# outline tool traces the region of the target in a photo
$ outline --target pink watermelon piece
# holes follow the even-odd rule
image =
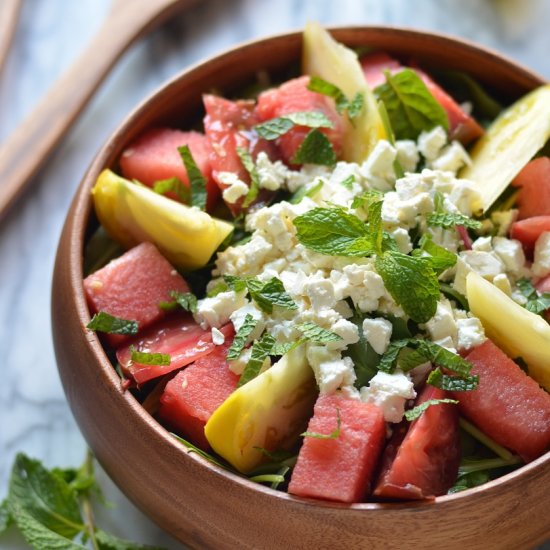
[[[127,376],[131,377],[137,384],[142,384],[150,380],[177,370],[214,351],[216,347],[212,340],[211,331],[204,330],[196,323],[191,315],[186,313],[172,315],[151,327],[141,335],[116,351],[117,359]],[[162,353],[170,356],[170,365],[146,365],[131,361],[132,347],[137,351],[146,351],[150,353]],[[233,326],[229,324],[220,329],[227,338],[233,338]]]
[[[542,233],[546,232],[550,232],[550,215],[541,215],[532,217],[515,222],[511,225],[510,232],[510,238],[519,240],[522,244],[526,256],[532,258],[534,249],[536,242]]]
[[[466,354],[466,359],[473,364],[472,373],[480,375],[479,385],[475,390],[466,392],[456,392],[454,397],[460,401],[459,406],[461,413],[499,444],[517,453],[527,462],[534,460],[550,448],[550,396],[515,363],[489,339]]]
[[[513,185],[520,188],[516,201],[519,210],[518,215],[518,219],[520,220],[537,216],[545,216],[550,215],[550,158],[546,157],[540,157],[529,162],[514,179]]]
[[[123,176],[129,179],[135,179],[151,187],[158,181],[176,177],[184,184],[189,187],[189,178],[180,154],[177,147],[188,145],[196,164],[207,182],[207,209],[212,210],[219,195],[219,190],[212,177],[212,170],[210,158],[212,153],[209,140],[205,135],[194,131],[184,132],[176,129],[166,128],[153,128],[143,134],[126,148],[120,158],[120,166]],[[175,200],[179,200],[175,193],[170,193],[166,195]]]
[[[384,499],[430,499],[446,493],[456,480],[461,456],[458,417],[458,407],[454,404],[439,404],[428,407],[420,417],[410,423],[405,421],[395,429],[393,435],[384,452],[380,473],[373,495]],[[416,406],[430,399],[442,399],[449,396],[444,391],[427,384],[417,399]]]
[[[183,437],[205,451],[209,450],[210,446],[204,433],[204,428],[211,415],[236,388],[239,376],[231,371],[226,360],[226,357],[232,338],[222,346],[218,346],[208,355],[197,360],[191,365],[177,374],[167,385],[160,400],[159,418]]]
[[[289,486],[289,493],[300,496],[350,503],[362,501],[369,491],[373,474],[384,444],[386,431],[384,417],[379,407],[336,394],[319,396],[314,408],[314,414],[309,423],[308,431],[320,434],[330,434],[336,429],[338,413],[340,417],[340,432],[337,438],[329,439],[321,439],[305,436]]]
[[[261,122],[296,112],[320,111],[332,122],[333,128],[320,128],[330,141],[337,156],[341,153],[344,128],[342,119],[336,111],[333,100],[324,95],[308,90],[310,76],[303,76],[286,82],[277,88],[266,91],[260,94],[256,108],[257,115]],[[295,126],[286,133],[277,139],[276,143],[280,149],[283,159],[287,164],[291,164],[292,159],[305,137],[312,129],[304,126]]]
[[[186,282],[165,258],[161,254],[153,244],[146,242],[136,246],[94,273],[85,278],[84,287],[88,305],[92,314],[102,311],[123,319],[138,321],[139,333],[165,316],[166,312],[159,307],[159,302],[172,300],[169,291],[188,292],[189,288]],[[113,347],[119,346],[131,337],[126,335],[104,334],[106,341]]]

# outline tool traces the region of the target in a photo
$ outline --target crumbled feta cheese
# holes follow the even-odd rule
[[[214,327],[218,328],[228,322],[231,314],[236,310],[244,306],[247,301],[245,297],[246,292],[241,292],[237,293],[231,290],[226,292],[222,292],[212,297],[208,297],[198,301],[197,307],[197,311],[194,315],[196,322],[204,329]]]
[[[233,325],[236,333],[238,332],[244,323],[246,316],[250,314],[257,323],[249,336],[247,341],[250,342],[260,337],[265,328],[265,315],[252,301],[242,307],[232,312],[229,318]]]
[[[345,319],[340,319],[332,325],[330,330],[342,338],[342,340],[328,343],[327,346],[330,349],[345,349],[349,345],[357,343],[359,340],[358,327],[352,322]]]
[[[249,186],[237,177],[239,176],[232,172],[219,172],[218,177],[219,181],[228,187],[222,192],[223,199],[228,203],[232,204],[236,203],[239,199],[247,194],[249,190]]]
[[[450,303],[446,298],[438,302],[435,315],[424,325],[429,335],[432,340],[438,342],[446,338],[450,338],[451,342],[450,343],[451,347],[454,347],[457,339],[457,328],[453,313],[453,309]],[[449,342],[445,342],[444,347],[449,347]]]
[[[340,352],[327,349],[325,346],[307,345],[307,359],[314,373],[321,394],[327,394],[334,393],[338,388],[346,386],[352,386],[356,378],[352,360],[348,357],[342,358]]]
[[[524,268],[526,259],[520,241],[496,236],[493,240],[493,250],[499,257],[504,264],[507,271],[514,275],[520,275]]]
[[[414,172],[420,159],[416,144],[413,140],[396,140],[395,147],[397,151],[397,160],[405,172]]]
[[[272,191],[276,191],[283,187],[286,179],[288,177],[289,169],[280,161],[271,162],[267,154],[263,151],[258,153],[255,163],[259,181],[259,186]]]
[[[455,322],[458,330],[457,349],[461,351],[468,350],[481,344],[485,341],[486,337],[485,336],[484,330],[478,318],[474,317],[470,317],[465,319],[459,319]]]
[[[213,344],[217,346],[223,345],[225,341],[225,337],[223,333],[218,329],[214,326],[211,330],[212,340]]]
[[[374,319],[365,318],[362,327],[365,338],[377,354],[382,355],[387,350],[390,340],[392,332],[392,323],[383,318],[372,318]]]
[[[534,275],[538,277],[544,277],[550,273],[550,232],[543,232],[536,241],[534,251],[534,260],[531,268]]]
[[[314,277],[309,278],[303,287],[303,291],[310,299],[311,305],[315,311],[323,309],[332,308],[336,305],[335,289],[331,280],[323,277]]]
[[[461,144],[457,141],[454,141],[442,150],[437,157],[431,161],[431,167],[436,170],[448,171],[455,174],[464,166],[471,164],[471,160],[467,152]]]
[[[505,267],[503,263],[495,253],[472,250],[468,250],[460,252],[459,257],[466,263],[469,268],[481,276],[491,281],[492,281],[495,276],[503,272]]]
[[[493,251],[492,244],[492,239],[489,235],[488,237],[480,237],[475,240],[472,244],[472,249],[476,251],[489,252]]]
[[[444,128],[438,126],[429,131],[421,133],[418,139],[418,149],[427,161],[432,161],[438,157],[442,148],[447,144],[447,134]]]
[[[243,350],[237,359],[230,361],[228,361],[229,369],[233,372],[238,375],[242,374],[247,364],[251,357],[252,348],[250,347]]]
[[[367,181],[370,187],[383,191],[387,191],[392,188],[395,179],[394,162],[397,156],[397,150],[387,140],[379,140],[366,160],[360,168],[360,172]]]
[[[413,248],[409,233],[406,229],[399,227],[390,232],[391,236],[395,239],[397,246],[400,252],[404,254],[408,254]]]
[[[370,381],[369,386],[361,388],[360,393],[363,402],[376,404],[382,409],[386,422],[398,423],[402,420],[404,413],[406,401],[409,399],[414,399],[416,395],[413,384],[409,377],[404,373],[397,371],[393,374],[389,374],[379,371]]]

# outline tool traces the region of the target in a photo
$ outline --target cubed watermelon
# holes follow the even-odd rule
[[[537,240],[543,232],[550,232],[550,215],[543,215],[541,216],[536,216],[515,222],[511,225],[510,232],[510,238],[519,240],[522,244],[524,250],[527,257],[532,258],[535,245]]]
[[[393,436],[384,452],[380,475],[374,491],[375,496],[385,499],[429,499],[446,493],[456,480],[460,461],[460,442],[457,405],[450,403],[429,406],[419,418],[410,423],[405,421],[395,429]],[[442,399],[448,397],[444,391],[427,384],[417,399],[416,406],[433,399]]]
[[[231,341],[227,340],[224,345],[218,346],[207,356],[200,358],[191,365],[177,374],[167,385],[160,401],[159,418],[183,437],[207,452],[211,448],[204,434],[204,427],[212,414],[231,393],[235,390],[239,376],[230,370],[226,358]]]
[[[340,417],[340,432],[336,438],[324,439],[306,436],[293,471],[288,491],[295,495],[349,503],[362,501],[369,492],[373,474],[384,446],[386,429],[382,411],[378,406],[361,402],[338,394],[319,396],[314,408],[314,414],[309,423],[308,432],[327,435],[332,433],[337,428],[338,416]]]
[[[478,374],[480,379],[476,390],[465,392],[455,392],[454,397],[460,401],[459,406],[461,413],[499,444],[516,452],[526,461],[531,461],[543,454],[550,446],[550,396],[513,361],[489,339],[466,354],[466,359],[473,364],[472,373]]]
[[[171,300],[170,291],[188,292],[189,288],[184,279],[160,253],[153,244],[145,242],[136,246],[94,273],[85,278],[84,287],[88,305],[92,314],[102,311],[123,319],[137,321],[140,335],[144,329],[165,316],[165,311],[159,307],[159,302]],[[105,334],[106,341],[115,348],[128,340],[130,336],[111,334]]]
[[[344,127],[342,119],[336,111],[333,100],[324,95],[308,90],[310,76],[303,76],[286,82],[277,88],[268,90],[260,94],[256,108],[257,116],[261,121],[265,121],[292,113],[301,112],[320,111],[332,122],[333,127],[320,129],[329,139],[337,156],[341,153],[343,138]],[[295,126],[286,133],[276,140],[279,147],[284,161],[290,164],[295,154],[305,137],[311,129],[304,126]]]
[[[537,216],[545,216],[550,215],[550,158],[546,157],[540,157],[528,163],[515,178],[513,185],[520,188],[517,196],[518,218],[520,220]]]
[[[166,128],[153,128],[140,136],[125,149],[120,158],[120,168],[124,177],[130,180],[134,179],[151,187],[158,181],[176,177],[185,185],[189,186],[188,175],[180,154],[177,148],[187,144],[199,169],[207,181],[207,209],[212,210],[219,195],[219,190],[212,177],[211,156],[212,152],[209,140],[205,135],[194,131],[184,132],[176,129]],[[166,195],[173,199],[179,200],[175,193],[171,192]]]
[[[117,359],[126,375],[134,380],[138,385],[190,364],[199,358],[212,353],[216,347],[212,341],[211,331],[203,330],[194,320],[190,314],[184,313],[171,316],[156,324],[124,346],[117,350]],[[146,365],[131,361],[132,348],[138,351],[146,351],[150,353],[168,354],[171,360],[169,365]],[[220,329],[226,338],[232,338],[234,333],[232,325],[228,324]]]

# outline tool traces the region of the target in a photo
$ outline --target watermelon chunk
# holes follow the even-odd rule
[[[131,377],[138,385],[178,369],[191,363],[201,357],[212,353],[216,347],[212,341],[211,331],[205,331],[196,323],[190,314],[175,314],[151,327],[141,335],[116,351],[117,359],[127,376]],[[170,355],[170,365],[165,366],[140,364],[131,360],[131,346],[137,351],[146,351],[150,353],[160,353]],[[220,329],[227,338],[233,338],[233,326],[229,324]]]
[[[467,114],[453,98],[426,73],[417,67],[413,67],[436,100],[445,109],[449,122],[449,139],[455,139],[466,145],[478,138],[485,132],[474,118]],[[384,70],[388,70],[393,74],[405,67],[387,54],[379,52],[375,52],[364,56],[360,61],[369,86],[373,88],[385,82]]]
[[[166,128],[153,128],[140,136],[125,149],[120,158],[120,166],[123,176],[130,180],[134,179],[151,187],[158,181],[175,177],[179,178],[184,185],[189,186],[189,179],[178,148],[184,145],[188,145],[196,164],[207,182],[207,208],[210,212],[219,196],[219,190],[215,182],[212,178],[211,156],[212,152],[209,140],[204,134],[192,131],[184,132],[176,129]],[[176,194],[172,192],[166,195],[173,199],[179,200]]]
[[[204,434],[204,427],[212,414],[235,389],[238,381],[239,376],[231,371],[226,360],[226,356],[231,342],[227,340],[224,345],[218,346],[208,355],[197,360],[191,365],[177,374],[167,385],[160,401],[159,418],[178,433],[203,450],[207,451],[211,448]]]
[[[515,222],[511,225],[510,232],[510,238],[519,240],[522,244],[526,255],[527,256],[532,258],[535,245],[537,240],[543,232],[550,232],[550,215],[545,215],[543,216],[536,216]]]
[[[461,413],[499,444],[516,452],[526,461],[532,461],[547,451],[550,446],[550,395],[540,388],[538,384],[526,374],[489,339],[466,354],[466,359],[473,364],[472,373],[480,376],[479,386],[473,391],[455,393],[454,397],[460,401],[459,406]]]
[[[540,157],[529,162],[516,177],[512,184],[513,185],[520,188],[516,201],[518,209],[518,219],[520,220],[537,216],[543,216],[550,215],[550,158],[546,157]]]
[[[307,90],[310,76],[303,76],[286,82],[277,88],[266,91],[260,94],[256,108],[256,113],[260,121],[265,121],[295,112],[321,111],[332,122],[333,128],[320,128],[330,141],[337,156],[341,153],[342,147],[344,127],[342,119],[336,111],[333,100],[321,94]],[[305,137],[312,129],[304,126],[295,126],[275,141],[280,149],[283,159],[287,164],[291,164],[292,159]]]
[[[153,244],[145,242],[138,245],[89,276],[84,279],[84,288],[89,308],[92,314],[103,311],[119,318],[138,321],[139,333],[152,324],[165,316],[165,311],[160,308],[158,304],[163,301],[171,301],[170,291],[188,292],[189,288],[186,282],[165,258],[160,253]],[[128,335],[104,334],[106,341],[113,347],[119,346],[130,338]]]
[[[446,493],[456,480],[460,461],[460,442],[458,418],[458,409],[456,405],[447,403],[429,406],[420,417],[411,423],[405,421],[397,427],[384,453],[380,475],[374,492],[375,496],[385,499],[430,499]],[[446,392],[427,384],[417,399],[417,405],[431,399],[442,399],[447,397]]]
[[[340,415],[340,432],[337,438],[329,439],[320,439],[312,437],[305,437],[293,472],[288,491],[295,495],[349,503],[362,501],[369,491],[373,474],[385,441],[385,423],[382,411],[379,407],[356,400],[350,399],[338,394],[319,396],[314,408],[314,414],[309,423],[308,431],[323,434],[330,434],[336,429],[338,414]]]

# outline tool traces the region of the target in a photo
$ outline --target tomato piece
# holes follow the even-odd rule
[[[140,136],[127,147],[120,157],[120,166],[122,174],[128,179],[135,179],[151,187],[158,181],[175,177],[179,178],[184,185],[189,186],[189,180],[184,164],[177,148],[187,144],[199,169],[206,180],[207,196],[207,209],[212,210],[219,195],[219,190],[212,177],[211,156],[212,152],[209,140],[205,135],[194,131],[186,132],[169,128],[153,128]],[[176,194],[172,192],[166,195],[175,200],[179,200]]]
[[[511,225],[510,232],[510,238],[519,240],[522,244],[525,252],[528,257],[532,257],[536,241],[540,236],[544,232],[550,231],[550,215],[545,215],[541,216],[537,216],[515,222]]]
[[[170,291],[188,292],[189,288],[186,282],[165,258],[161,254],[153,244],[147,242],[136,246],[94,273],[84,279],[84,288],[88,304],[92,314],[102,311],[123,319],[137,321],[139,328],[139,335],[145,329],[164,317],[166,312],[157,305],[163,301],[171,301]],[[113,347],[120,346],[132,336],[103,333],[102,337]]]
[[[550,396],[512,360],[489,339],[466,354],[466,359],[473,364],[472,373],[479,375],[479,384],[475,390],[466,392],[457,392],[453,395],[459,400],[459,408],[462,413],[485,433],[501,445],[516,452],[526,461],[530,461],[542,455],[550,446]]]
[[[516,201],[518,209],[518,219],[520,220],[538,216],[550,215],[550,158],[546,157],[542,157],[533,160],[528,163],[515,178],[512,185],[520,188]]]
[[[374,492],[375,496],[385,499],[430,499],[446,493],[456,480],[460,459],[460,442],[457,405],[444,403],[429,406],[419,418],[410,423],[404,422],[396,430],[384,452],[380,475]],[[447,398],[447,392],[426,384],[415,404],[421,404],[428,400]]]
[[[256,111],[259,120],[265,121],[292,113],[318,111],[322,112],[332,122],[333,128],[320,128],[330,141],[337,156],[341,154],[344,128],[342,119],[336,111],[333,100],[326,96],[306,89],[310,79],[308,75],[287,81],[277,88],[265,91],[259,95]],[[276,140],[284,161],[289,164],[306,136],[312,129],[305,126],[295,126]]]
[[[212,340],[211,331],[205,331],[196,323],[191,315],[186,313],[178,313],[151,327],[148,331],[116,351],[117,359],[126,375],[131,377],[138,385],[181,368],[193,362],[203,356],[212,353],[216,347]],[[146,351],[150,353],[160,353],[170,355],[171,360],[169,365],[164,366],[140,364],[131,360],[132,348],[138,351]],[[234,335],[232,325],[228,324],[220,329],[228,339]]]

